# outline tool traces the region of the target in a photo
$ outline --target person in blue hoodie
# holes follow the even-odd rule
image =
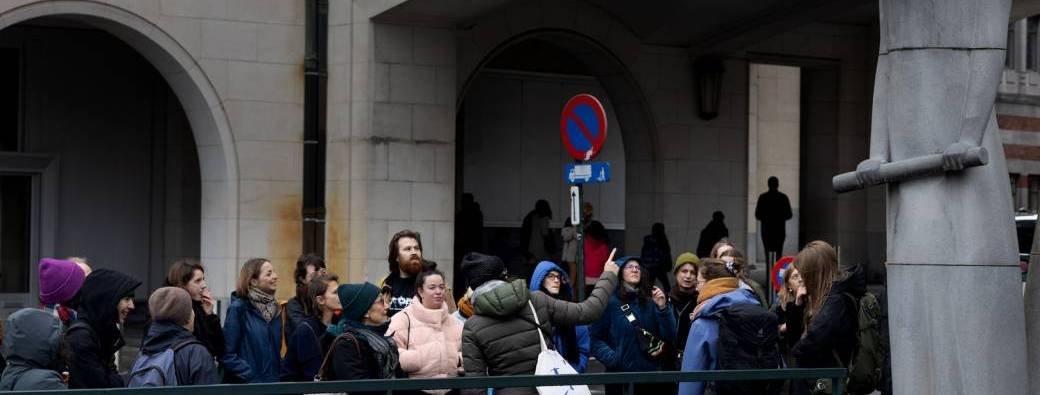
[[[722,310],[737,305],[759,305],[758,299],[752,291],[740,287],[740,282],[732,263],[728,265],[719,259],[707,258],[700,261],[697,279],[698,296],[697,304],[692,314],[694,319],[687,338],[682,361],[682,371],[716,370],[718,361],[718,353],[719,321],[716,314]],[[681,382],[679,386],[679,395],[700,395],[704,393],[707,382]]]
[[[606,368],[607,372],[642,372],[663,370],[665,348],[660,342],[674,344],[677,324],[666,296],[662,290],[651,285],[650,273],[644,273],[639,257],[621,257],[620,281],[617,292],[612,296],[600,320],[591,326],[591,352]],[[636,385],[635,392],[641,394],[674,393],[674,383],[647,383]],[[606,385],[607,395],[623,393],[623,385]],[[649,333],[637,332],[637,327]],[[630,323],[629,314],[635,319]]]
[[[278,382],[281,362],[282,324],[279,304],[275,297],[278,277],[271,262],[263,258],[254,258],[247,261],[240,271],[237,289],[232,295],[227,312],[224,330],[226,351],[222,361],[225,371],[225,383],[255,383]]]
[[[556,350],[565,358],[578,373],[582,373],[586,370],[590,353],[590,339],[588,325],[553,325],[552,340]],[[531,291],[540,291],[549,295],[556,299],[572,301],[572,288],[566,273],[561,267],[550,261],[542,261],[536,267],[529,286]]]

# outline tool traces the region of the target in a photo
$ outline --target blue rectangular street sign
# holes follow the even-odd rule
[[[610,165],[609,162],[588,162],[579,164],[573,163],[565,165],[565,170],[564,175],[567,182],[571,184],[594,183],[598,183],[609,182],[611,177]]]

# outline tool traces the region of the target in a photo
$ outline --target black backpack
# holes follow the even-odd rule
[[[756,304],[744,304],[727,307],[715,315],[719,321],[719,331],[717,343],[718,357],[717,370],[779,369],[782,365],[778,344],[778,320],[775,314]],[[783,384],[783,380],[754,380],[752,381],[718,381],[714,383],[716,394],[721,395],[766,395],[779,394]]]

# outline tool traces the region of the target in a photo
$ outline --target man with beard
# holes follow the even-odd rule
[[[390,273],[382,282],[383,294],[389,294],[388,309],[388,316],[391,317],[408,306],[416,294],[415,283],[415,276],[423,270],[431,270],[437,268],[433,262],[424,261],[422,257],[422,249],[420,233],[407,229],[398,232],[393,236],[389,244],[388,262]]]

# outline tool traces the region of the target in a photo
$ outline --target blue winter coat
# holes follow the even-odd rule
[[[608,372],[627,372],[658,371],[662,369],[663,359],[651,360],[640,347],[636,332],[621,310],[621,301],[615,293],[611,298],[600,320],[591,326],[592,355],[603,364]],[[641,327],[653,333],[669,344],[675,344],[676,321],[669,304],[660,310],[650,299],[641,304],[633,297],[633,302],[628,304]]]
[[[719,332],[719,322],[716,314],[723,309],[731,306],[748,304],[759,305],[757,298],[752,291],[745,289],[738,289],[718,295],[706,300],[694,319],[688,335],[683,357],[681,371],[715,370],[717,366],[717,343]],[[699,395],[704,393],[705,382],[684,382],[679,385],[679,395]]]
[[[568,281],[567,273],[560,267],[552,262],[544,261],[539,263],[534,272],[529,288],[532,292],[540,290],[541,285],[548,272],[555,271],[561,274],[561,283],[560,294],[561,298],[568,301],[572,299],[572,288]],[[590,353],[590,338],[588,325],[579,325],[575,327],[575,338],[577,342],[578,360],[569,360],[570,364],[578,373],[582,373],[586,370]],[[565,338],[559,333],[556,327],[553,327],[553,338],[552,340],[555,345],[555,349],[563,355],[569,346],[566,342]]]
[[[225,370],[248,383],[278,382],[281,362],[280,355],[282,340],[282,326],[281,317],[277,315],[269,322],[264,319],[259,311],[247,300],[239,297],[233,293],[227,312],[224,330],[226,353],[222,360]]]

